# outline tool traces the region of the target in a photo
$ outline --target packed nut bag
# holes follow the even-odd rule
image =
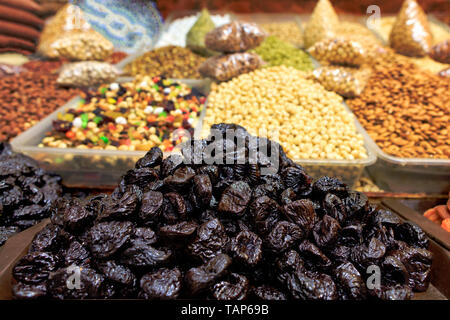
[[[255,48],[264,40],[267,35],[263,30],[253,23],[235,21],[214,29],[206,34],[205,39],[205,44],[209,49],[225,53],[230,53],[243,52]]]
[[[81,32],[72,33],[64,37],[58,39],[50,46],[57,51],[60,57],[75,61],[98,60],[104,60],[110,56],[113,52],[114,48],[113,44],[97,32],[93,30],[89,32]]]
[[[113,82],[119,75],[119,71],[115,67],[108,63],[96,61],[83,61],[81,62],[77,62],[64,65],[58,76],[57,84],[64,87],[88,87],[97,86],[101,84]]]
[[[326,90],[333,91],[344,97],[349,98],[355,97],[360,95],[364,89],[370,76],[370,69],[366,68],[353,68],[337,66],[323,66],[316,69],[310,73],[309,78],[319,82]]]
[[[322,63],[329,64],[333,64],[351,66],[361,66],[366,60],[366,50],[359,42],[347,39],[340,37],[342,38],[330,39],[326,39],[315,43],[315,44],[307,50],[312,56]]]
[[[237,53],[213,57],[206,60],[199,68],[199,72],[204,76],[220,81],[226,81],[241,74],[250,72],[260,67],[263,63],[262,59],[257,54],[244,52],[245,53]]]
[[[436,61],[447,64],[450,64],[450,39],[447,40],[442,42],[435,45],[431,48],[430,55],[431,58]]]
[[[189,31],[186,36],[186,46],[194,52],[205,56],[209,56],[214,54],[215,52],[206,48],[205,41],[205,37],[207,33],[215,29],[215,25],[207,9],[203,9],[199,16],[197,20]]]
[[[232,78],[259,68],[265,62],[255,53],[249,53],[244,51],[252,49],[258,46],[266,38],[267,34],[255,24],[236,21],[217,28],[207,33],[205,37],[205,44],[208,49],[225,53],[224,55],[211,57],[204,61],[198,70],[204,76],[209,77],[217,81],[226,81]]]
[[[305,27],[304,34],[304,42],[305,48],[308,48],[315,44],[315,43],[324,39],[334,37],[339,24],[339,20],[337,15],[331,3],[327,0],[320,0],[315,7],[309,21],[308,22]]]
[[[433,39],[429,24],[425,13],[415,0],[405,0],[402,5],[401,9],[391,30],[389,37],[390,46],[398,53],[408,56],[417,57],[422,57],[427,55],[431,48]]]

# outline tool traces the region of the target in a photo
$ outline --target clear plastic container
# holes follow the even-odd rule
[[[75,97],[52,113],[41,121],[18,136],[11,141],[11,145],[15,151],[23,153],[37,160],[42,167],[47,170],[58,174],[62,176],[64,185],[74,187],[111,188],[115,187],[118,183],[122,175],[128,170],[134,167],[136,161],[145,155],[145,151],[94,150],[90,149],[62,148],[38,147],[38,145],[45,136],[52,128],[52,121],[57,118],[57,114],[77,105],[81,102],[81,97]],[[209,87],[201,87],[192,86],[204,93],[209,92]],[[118,82],[126,82],[133,78],[121,78]],[[197,125],[201,124],[200,116]],[[189,85],[188,81],[181,81]]]
[[[418,158],[402,158],[389,155],[380,149],[363,128],[363,134],[368,142],[369,146],[377,155],[377,160],[375,164],[367,168],[369,175],[378,186],[384,190],[394,192],[421,193],[446,193],[450,191],[450,160],[442,159]]]

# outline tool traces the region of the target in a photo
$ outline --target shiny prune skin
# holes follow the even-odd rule
[[[172,255],[172,251],[164,248],[157,249],[149,245],[139,242],[133,242],[131,246],[124,250],[120,255],[119,262],[130,267],[139,268],[147,268],[161,266],[168,264]]]
[[[282,252],[287,250],[295,245],[295,243],[299,241],[304,238],[304,233],[300,227],[293,223],[285,221],[281,221],[276,224],[272,230],[268,235],[266,239],[269,248],[276,252]]]
[[[146,299],[151,300],[159,300],[176,299],[180,293],[183,279],[181,271],[177,268],[172,269],[162,268],[146,274],[141,278],[140,282],[140,286],[143,291],[143,295]]]
[[[287,300],[287,299],[286,295],[282,292],[273,287],[272,287],[265,285],[253,288],[252,293],[255,298],[259,300]]]
[[[326,214],[337,220],[340,224],[344,223],[347,217],[347,214],[345,206],[342,200],[334,194],[328,193],[324,198],[322,207]]]
[[[25,255],[13,269],[13,277],[18,281],[29,284],[37,284],[42,282],[48,279],[49,275],[52,271],[55,271],[58,266],[59,262],[57,257],[51,253],[45,252],[33,252]]]
[[[357,269],[349,262],[345,262],[337,266],[333,271],[333,276],[336,282],[341,289],[345,292],[345,296],[352,300],[362,300],[366,298],[366,287],[363,279]]]
[[[169,186],[174,188],[175,189],[179,189],[187,186],[195,176],[195,170],[189,167],[180,167],[174,171],[174,173],[168,176],[164,179],[164,183]]]
[[[128,219],[133,219],[136,212],[139,208],[140,203],[142,198],[142,193],[139,188],[134,185],[130,186],[127,186],[123,195],[119,199],[115,199],[112,197],[109,198],[102,212],[98,216],[97,220],[102,221],[121,220]]]
[[[331,277],[327,274],[298,269],[298,270],[289,275],[286,280],[288,290],[295,299],[312,300],[335,300],[338,298],[336,286]]]
[[[212,184],[210,178],[207,174],[201,174],[203,175],[199,175],[195,176],[193,181],[194,183],[194,190],[193,190],[195,193],[197,198],[203,206],[208,206],[212,198]]]
[[[315,269],[323,271],[328,271],[332,264],[331,260],[315,245],[308,240],[304,240],[298,247],[298,251],[308,269]]]
[[[249,288],[249,283],[248,279],[244,276],[236,273],[231,273],[228,281],[221,281],[215,284],[212,289],[213,293],[213,297],[218,300],[242,300],[246,299]]]
[[[18,282],[12,286],[12,290],[13,296],[17,299],[23,299],[32,300],[41,298],[46,297],[47,293],[47,287],[45,283],[31,284],[27,284],[22,282]]]
[[[163,194],[158,191],[149,191],[144,193],[142,197],[142,202],[139,213],[139,217],[142,221],[147,222],[154,222],[158,218],[161,213],[163,204]]]
[[[239,216],[243,214],[247,207],[251,198],[251,190],[247,183],[241,181],[237,181],[225,189],[220,200],[218,208],[219,211],[227,214]]]
[[[336,195],[341,198],[348,196],[348,188],[343,182],[336,178],[328,177],[325,176],[318,179],[314,182],[313,187],[313,193],[320,197],[324,197],[327,193],[331,193]]]
[[[186,273],[185,278],[185,282],[187,289],[190,294],[194,296],[208,289],[214,282],[218,280],[226,274],[228,268],[231,264],[232,260],[228,255],[224,254],[219,254],[200,267],[192,268]]]
[[[91,255],[88,249],[78,241],[73,241],[69,246],[65,253],[65,265],[68,266],[74,265],[79,266],[89,266],[91,261]]]
[[[198,257],[204,262],[206,262],[218,254],[225,251],[229,242],[229,238],[225,231],[224,227],[220,221],[216,218],[208,221],[202,224],[197,230],[197,235],[193,242],[189,246],[190,251],[192,255]]]
[[[293,201],[287,204],[283,208],[283,212],[288,219],[292,222],[296,224],[304,230],[307,236],[310,234],[318,220],[318,218],[314,210],[313,204],[310,200],[304,199]]]
[[[412,290],[409,286],[405,285],[397,285],[393,286],[382,286],[378,289],[376,288],[372,290],[370,290],[372,296],[374,296],[379,299],[384,300],[408,300],[412,298],[413,294]]]
[[[131,287],[135,286],[137,282],[137,278],[129,268],[123,265],[118,264],[112,260],[107,261],[99,261],[96,266],[102,273],[106,278],[116,283],[126,286]]]
[[[411,222],[404,222],[396,227],[394,231],[396,239],[401,240],[407,243],[412,246],[418,247],[419,248],[428,249],[429,241],[426,235],[419,226]]]
[[[326,215],[314,226],[313,233],[314,239],[316,243],[319,247],[327,248],[333,246],[338,238],[341,228],[337,220],[327,215]]]
[[[67,268],[62,268],[50,274],[47,286],[48,293],[52,298],[59,299],[91,299],[100,298],[101,288],[104,281],[104,277],[93,269],[89,268],[80,268],[72,270]],[[79,278],[79,288],[77,288],[76,278],[71,279],[72,276],[78,274]],[[69,289],[68,284],[72,281],[73,287]]]
[[[160,228],[159,233],[160,237],[170,241],[185,241],[190,239],[195,233],[198,226],[196,222],[183,221],[176,224],[163,226]]]
[[[152,168],[162,164],[163,154],[160,148],[156,147],[152,147],[145,155],[145,156],[137,161],[135,166],[137,169],[144,168]]]
[[[133,230],[133,224],[130,222],[123,222],[113,221],[111,222],[101,222],[94,225],[89,231],[87,235],[87,245],[92,253],[100,258],[107,258],[115,253],[130,240]]]
[[[253,266],[257,264],[261,261],[262,255],[262,240],[254,233],[248,230],[244,230],[239,233],[232,239],[231,244],[231,251],[235,259],[247,265]]]

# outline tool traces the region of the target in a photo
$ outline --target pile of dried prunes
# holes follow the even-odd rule
[[[427,249],[429,242],[423,231],[411,222],[403,222],[394,214],[370,204],[364,194],[351,190],[337,178],[323,177],[314,182],[301,166],[288,159],[279,144],[264,138],[251,137],[259,143],[250,145],[250,136],[244,128],[229,124],[218,124],[211,128],[223,133],[222,139],[191,140],[182,148],[182,155],[172,155],[164,159],[160,149],[153,148],[129,170],[111,195],[99,195],[85,199],[62,199],[55,204],[51,223],[35,236],[28,252],[13,269],[14,280],[13,295],[20,299],[47,298],[63,299],[110,298],[173,299],[180,298],[232,300],[249,299],[279,300],[292,299],[354,300],[369,299],[410,299],[415,291],[425,291],[429,285],[432,256]],[[239,155],[257,154],[257,162],[215,164],[208,160],[207,151],[214,150],[214,157],[234,159]],[[226,130],[235,130],[247,143],[238,147],[236,140],[226,138]],[[279,165],[267,170],[275,153]],[[202,161],[189,161],[198,156]]]
[[[14,153],[8,143],[1,142],[0,145],[0,246],[4,244],[9,237],[29,227],[34,225],[44,218],[49,217],[51,213],[51,207],[54,201],[60,197],[62,193],[61,177],[57,175],[51,174],[40,168],[34,160],[22,154]]]

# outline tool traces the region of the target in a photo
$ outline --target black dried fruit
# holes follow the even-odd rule
[[[109,261],[100,261],[97,265],[97,267],[107,279],[124,286],[131,287],[135,286],[137,281],[136,277],[131,270],[127,267],[123,265],[117,264],[115,261],[111,260]]]
[[[210,178],[207,174],[201,174],[194,177],[194,190],[196,197],[200,203],[204,206],[208,206],[212,198],[212,186]]]
[[[138,187],[133,185],[131,186],[127,186],[124,193],[120,198],[116,199],[112,197],[108,198],[108,200],[102,211],[99,215],[97,219],[101,221],[111,220],[115,220],[132,219],[134,215],[139,208],[142,198],[142,193]]]
[[[45,297],[47,294],[47,288],[45,283],[33,284],[28,284],[21,282],[14,284],[12,288],[13,296],[18,299],[23,299],[32,300]]]
[[[170,156],[162,161],[161,166],[161,175],[162,177],[166,177],[174,173],[176,169],[182,165],[183,164],[183,160],[182,156],[176,154]]]
[[[164,180],[165,184],[174,188],[182,188],[187,186],[194,177],[195,175],[195,170],[189,167],[181,167],[177,169],[176,169],[172,175],[167,176]]]
[[[232,261],[230,257],[225,254],[219,254],[200,267],[192,268],[186,273],[185,278],[186,285],[188,290],[190,294],[195,295],[205,290],[215,282],[225,275],[229,266],[230,266]]]
[[[162,238],[172,241],[185,241],[191,238],[195,233],[198,227],[197,223],[193,222],[186,221],[182,221],[182,222],[172,225],[161,226],[159,233]]]
[[[347,214],[346,209],[342,200],[334,194],[328,193],[325,197],[323,201],[323,206],[322,204],[323,209],[327,215],[337,220],[340,224],[344,222],[347,218]]]
[[[266,240],[269,248],[276,252],[282,252],[292,247],[304,237],[304,233],[300,227],[293,223],[285,221],[281,221],[276,224],[272,230],[268,235]]]
[[[89,266],[91,259],[89,250],[83,245],[79,242],[77,241],[73,241],[70,245],[65,254],[65,265],[68,266],[74,265],[77,266]]]
[[[163,193],[156,191],[149,191],[144,193],[142,197],[142,202],[141,207],[139,213],[139,217],[142,221],[147,222],[151,222],[156,221],[160,214],[161,214],[163,202]]]
[[[281,176],[284,180],[286,188],[292,188],[294,192],[300,195],[308,194],[311,188],[312,178],[306,174],[302,167],[296,166],[298,167],[290,167],[284,168],[281,172]]]
[[[293,201],[283,207],[283,211],[287,218],[292,222],[296,224],[302,228],[305,232],[307,237],[313,229],[318,220],[317,216],[314,209],[313,204],[310,200],[304,199]]]
[[[262,257],[262,240],[254,233],[248,230],[244,230],[237,234],[235,238],[232,239],[231,244],[231,251],[233,255],[238,261],[242,262],[247,265],[253,266],[259,263]]]
[[[223,193],[219,203],[218,210],[221,212],[230,214],[238,216],[244,213],[251,198],[251,190],[247,183],[241,181],[237,181],[229,186]]]
[[[406,285],[396,285],[394,286],[381,286],[379,289],[375,288],[371,293],[371,294],[379,299],[384,300],[408,300],[412,298],[413,294],[412,289]]]
[[[182,274],[178,268],[170,269],[165,268],[161,268],[153,272],[145,274],[140,281],[140,286],[143,291],[143,295],[146,299],[151,300],[157,299],[158,300],[176,299],[180,293],[181,288],[182,284]]]
[[[73,269],[69,267],[60,269],[55,272],[50,274],[47,285],[47,289],[50,296],[57,299],[94,299],[100,297],[101,287],[104,281],[104,277],[96,272],[95,270],[89,268],[75,267]]]
[[[137,169],[142,168],[152,168],[162,164],[163,154],[160,148],[156,147],[152,147],[145,155],[145,156],[137,161],[135,166]]]
[[[167,249],[157,249],[149,245],[145,244],[141,242],[134,242],[131,246],[123,251],[120,256],[119,262],[128,266],[136,268],[144,268],[161,266],[165,265],[169,262],[172,255],[172,251]]]
[[[289,275],[286,280],[288,289],[292,296],[297,299],[310,300],[335,300],[338,298],[336,286],[331,277],[327,274],[298,269],[297,271]]]
[[[349,262],[345,262],[337,266],[333,271],[333,276],[336,281],[336,283],[343,292],[343,297],[340,298],[355,300],[361,300],[366,298],[366,286],[362,277],[358,270]]]
[[[130,240],[133,230],[133,224],[130,222],[121,222],[114,221],[110,222],[101,222],[94,225],[88,232],[86,241],[89,248],[92,253],[100,258],[107,258],[115,253],[125,244]]]
[[[19,281],[30,284],[37,284],[42,282],[48,279],[50,273],[56,269],[58,265],[58,258],[52,254],[47,252],[34,252],[28,254],[24,256],[14,268],[13,273],[14,278]]]
[[[252,292],[255,297],[260,300],[287,300],[287,299],[286,295],[282,292],[273,287],[268,286],[264,285],[265,286],[260,286],[253,289]]]
[[[197,230],[197,235],[195,239],[189,246],[191,254],[199,258],[204,262],[209,260],[218,254],[225,251],[228,245],[229,239],[221,222],[217,218],[208,221],[202,224]]]
[[[429,245],[429,241],[426,235],[419,226],[411,222],[404,222],[396,227],[394,232],[396,240],[400,240],[405,242],[412,246],[420,248],[427,249]]]
[[[327,215],[326,215],[314,226],[313,234],[315,241],[319,247],[330,247],[335,244],[340,232],[341,228],[337,220]]]
[[[298,246],[299,253],[308,269],[315,269],[326,272],[330,268],[332,264],[331,260],[315,245],[309,241],[305,240]]]
[[[328,177],[325,176],[320,178],[314,182],[313,187],[313,191],[316,195],[323,198],[326,194],[331,193],[336,195],[341,198],[348,196],[348,191],[347,187],[343,182],[336,178]]]
[[[247,296],[249,288],[249,283],[248,279],[244,276],[236,273],[231,273],[228,281],[222,281],[214,285],[212,290],[213,292],[213,297],[218,300],[244,300]]]

